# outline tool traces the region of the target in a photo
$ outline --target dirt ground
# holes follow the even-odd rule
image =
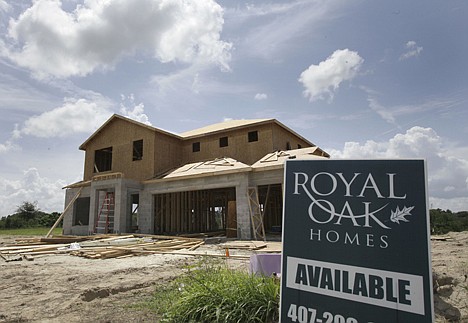
[[[49,255],[36,258],[32,261],[20,261],[6,262],[0,259],[0,322],[70,322],[158,322],[153,313],[131,306],[145,301],[159,284],[165,284],[184,271],[184,265],[194,261],[193,257],[176,255],[151,255],[117,259],[89,259],[68,255]],[[432,240],[432,258],[434,277],[434,298],[436,317],[436,322],[468,322],[468,232],[449,234],[447,240]],[[248,260],[236,260],[231,258],[228,265],[238,268],[248,268]],[[198,250],[206,250],[224,252],[215,245],[205,245]],[[0,244],[14,241],[11,237],[0,237]]]

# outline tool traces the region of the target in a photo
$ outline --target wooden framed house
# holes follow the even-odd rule
[[[236,237],[242,239],[256,239],[264,237],[265,232],[281,230],[282,219],[282,188],[284,161],[289,158],[302,158],[315,159],[330,158],[327,153],[275,119],[231,120],[179,134],[172,133],[140,123],[119,115],[113,115],[78,148],[85,151],[84,176],[82,181],[66,186],[65,206],[72,202],[64,218],[64,234],[85,235],[97,233],[126,233],[137,232],[151,234],[185,234],[224,231],[228,237]]]

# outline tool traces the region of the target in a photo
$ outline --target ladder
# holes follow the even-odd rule
[[[114,228],[114,192],[106,192],[103,202],[100,208],[99,213],[96,219],[94,233],[98,233],[103,234],[112,233]]]
[[[261,211],[260,206],[257,187],[248,187],[248,199],[252,225],[254,237],[255,240],[261,240],[266,241],[263,219],[263,215]]]

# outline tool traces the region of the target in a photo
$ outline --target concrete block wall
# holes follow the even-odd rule
[[[63,233],[68,235],[72,234],[73,217],[74,211],[74,206],[71,206],[68,212],[64,215],[63,224]],[[78,192],[79,188],[68,188],[65,193],[65,197],[64,210],[66,207],[70,202],[76,194]]]
[[[74,209],[75,205],[71,205],[71,206],[67,212],[64,216],[63,221],[63,234],[68,235],[88,235],[88,226],[73,225],[73,218],[75,210]],[[65,195],[65,200],[64,209],[65,209],[78,192],[80,188],[67,188]],[[83,187],[79,197],[90,197],[90,187]]]
[[[209,176],[194,178],[189,178],[171,181],[159,181],[143,184],[134,180],[119,178],[92,182],[90,187],[84,188],[81,195],[90,197],[89,226],[73,226],[73,206],[64,219],[64,233],[82,235],[93,233],[95,220],[99,212],[99,191],[115,191],[114,228],[115,233],[124,233],[129,231],[128,218],[130,214],[131,194],[139,194],[138,229],[140,233],[150,234],[154,233],[154,200],[153,195],[165,193],[234,187],[236,192],[237,230],[238,239],[245,240],[251,240],[253,236],[248,197],[248,188],[262,185],[283,183],[283,169],[269,172],[244,172],[214,176]],[[74,197],[78,189],[67,189],[65,203],[66,204]]]
[[[248,240],[252,239],[252,229],[248,196],[249,179],[248,174],[243,174],[242,179],[241,177],[236,188],[236,196],[237,226],[237,230],[238,238],[242,240]]]
[[[153,196],[149,190],[143,190],[140,192],[139,201],[138,223],[139,233],[150,234],[154,233],[154,218],[153,205],[154,201],[153,200]]]

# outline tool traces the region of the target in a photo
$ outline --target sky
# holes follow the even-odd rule
[[[62,0],[12,1],[0,0],[0,216],[12,214],[23,201],[37,201],[39,209],[47,212],[62,211],[64,207],[64,187],[83,178],[84,152],[77,148],[114,113],[175,133],[179,133],[231,119],[275,118],[329,153],[333,158],[364,159],[425,158],[427,163],[429,207],[459,211],[468,210],[468,54],[468,2],[464,0],[367,1],[363,0],[236,1],[188,0]]]

